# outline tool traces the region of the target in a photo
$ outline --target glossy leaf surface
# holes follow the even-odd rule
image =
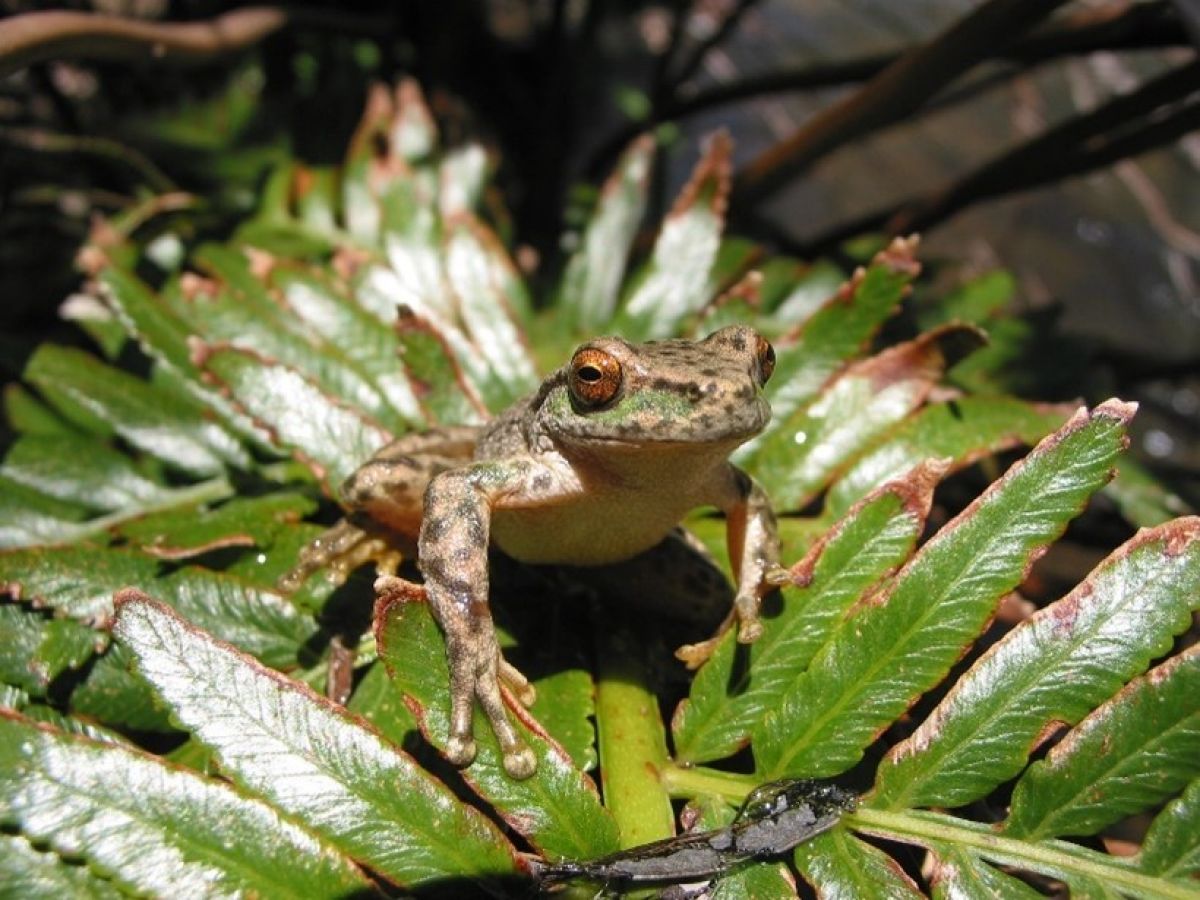
[[[298,683],[289,680],[192,627],[162,605],[137,592],[126,592],[120,601],[115,633],[136,656],[138,669],[187,728],[214,753],[225,773],[348,853],[399,883],[412,884],[449,876],[495,876],[510,872],[516,864],[511,846],[480,814],[455,802],[447,789],[363,723]]]

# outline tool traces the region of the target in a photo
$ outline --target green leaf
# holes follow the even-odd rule
[[[36,849],[25,836],[0,833],[0,880],[6,896],[26,900],[61,900],[65,898],[93,898],[97,900],[117,900],[128,896],[114,884],[85,866],[69,863],[51,850]]]
[[[43,344],[28,361],[24,375],[64,416],[101,435],[116,434],[133,446],[191,475],[206,476],[222,472],[225,463],[240,464],[245,455],[233,438],[218,425],[206,420],[200,407],[166,395],[140,379],[105,364],[80,350]]]
[[[38,676],[31,665],[31,661],[44,639],[48,622],[44,616],[15,604],[0,604],[0,683],[18,687],[28,694],[37,697],[44,696],[46,682]]]
[[[397,362],[400,345],[394,330],[364,310],[347,297],[339,296],[331,285],[315,275],[295,269],[277,267],[273,272],[272,283],[281,290],[288,309],[304,322],[310,330],[321,335],[324,341],[343,348],[353,348],[352,357],[357,368],[361,369],[389,405],[407,423],[421,423],[423,417],[412,388]]]
[[[79,545],[54,548],[37,548],[0,554],[0,580],[16,587],[21,597],[78,620],[105,626],[113,615],[112,594],[125,586],[152,588],[170,598],[172,606],[184,617],[276,666],[295,665],[297,653],[317,629],[313,618],[302,613],[280,595],[251,585],[234,576],[198,567],[187,567],[161,578],[157,560],[131,551],[101,549]]]
[[[925,298],[918,298],[921,308],[918,314],[918,320],[923,330],[954,322],[964,322],[984,326],[1012,300],[1017,290],[1017,281],[1009,271],[995,270],[976,277],[948,294],[932,298],[928,302],[920,303]]]
[[[1001,397],[989,398],[967,396],[951,401],[926,406],[891,432],[883,443],[860,458],[833,485],[826,496],[825,517],[837,516],[873,488],[929,457],[952,459],[956,470],[984,457],[1021,445],[1033,445],[1065,422],[1072,410],[1064,405],[1033,404],[1014,398]]]
[[[634,141],[626,150],[601,190],[599,201],[582,234],[579,246],[572,255],[564,272],[556,306],[577,330],[589,332],[602,327],[612,319],[631,247],[644,212],[656,143],[650,135],[643,135]]]
[[[399,747],[409,747],[411,742],[418,734],[417,719],[404,701],[403,695],[394,686],[384,663],[378,661],[371,665],[359,681],[347,705],[350,711],[364,717],[391,743]]]
[[[1193,878],[1200,870],[1200,779],[1195,779],[1179,797],[1167,804],[1153,821],[1146,835],[1138,862],[1139,868],[1148,873],[1167,878]]]
[[[76,538],[85,525],[81,524],[87,515],[86,510],[72,504],[62,502],[16,483],[0,474],[0,549],[65,542]]]
[[[887,250],[877,256],[869,268],[858,270],[850,280],[805,322],[794,342],[780,341],[776,347],[776,368],[764,391],[773,411],[773,424],[768,425],[765,435],[815,397],[822,387],[847,361],[860,353],[884,320],[893,313],[919,270],[915,257],[916,242],[897,239]],[[757,443],[753,441],[739,449],[737,459],[744,461],[753,457]]]
[[[195,329],[160,296],[153,292],[133,274],[114,265],[104,268],[99,275],[99,281],[106,300],[131,336],[137,340],[143,353],[156,361],[164,379],[172,377],[178,386],[206,409],[216,414],[219,420],[242,437],[262,441],[245,418],[235,411],[225,398],[199,380],[197,367],[192,361],[189,340]],[[243,450],[235,463],[240,468],[250,468],[250,458]]]
[[[1001,871],[963,848],[943,843],[932,848],[934,853],[931,877],[933,900],[991,900],[995,898],[1010,898],[1014,900],[1036,900],[1045,896],[1018,879]]]
[[[529,712],[546,730],[567,754],[576,768],[587,771],[595,768],[597,761],[595,726],[592,721],[595,713],[595,686],[590,673],[578,668],[568,668],[532,680],[538,695]]]
[[[686,319],[700,310],[711,295],[709,277],[719,249],[730,185],[732,144],[727,132],[717,132],[710,139],[701,158],[663,225],[654,247],[652,258],[614,326],[616,331],[632,340],[666,337],[677,333]]]
[[[57,676],[70,669],[80,669],[95,653],[103,651],[107,643],[106,637],[93,629],[72,620],[58,618],[46,622],[41,642],[28,664],[42,686],[48,686]]]
[[[296,458],[308,465],[330,494],[336,496],[336,488],[373,453],[391,440],[392,434],[361,413],[330,396],[298,372],[253,353],[225,345],[208,345],[197,351],[202,367],[221,383],[241,409],[282,444],[291,448]]]
[[[536,387],[538,379],[524,339],[504,291],[501,276],[506,265],[495,258],[500,251],[498,243],[482,223],[470,217],[459,217],[449,223],[444,251],[446,278],[458,301],[461,318],[474,346],[487,364],[489,378],[477,384],[490,408],[499,411]]]
[[[120,594],[115,634],[136,656],[138,669],[152,684],[180,721],[214,752],[223,772],[346,852],[399,884],[414,884],[449,876],[486,878],[512,872],[516,864],[512,848],[488,821],[470,808],[456,802],[448,790],[355,717],[301,685],[267,669],[184,622],[164,606],[133,590]]]
[[[78,437],[78,432],[52,410],[17,383],[9,383],[3,387],[3,405],[7,424],[18,434],[51,438]]]
[[[616,825],[603,807],[591,780],[573,765],[566,753],[526,716],[517,726],[537,757],[537,771],[528,779],[516,781],[503,770],[499,748],[486,718],[477,709],[473,728],[478,748],[476,760],[461,773],[465,781],[494,807],[503,819],[540,851],[552,857],[577,859],[601,856],[617,849]],[[423,734],[441,750],[449,736],[449,672],[445,657],[444,643],[426,603],[398,598],[379,605],[375,614],[377,645],[393,681],[393,689],[414,701]]]
[[[402,363],[429,422],[446,425],[483,423],[489,415],[486,405],[473,384],[469,381],[447,342],[445,335],[430,321],[402,307],[396,323]]]
[[[263,276],[243,253],[225,246],[206,245],[196,254],[197,262],[218,275],[221,281],[193,291],[187,308],[191,319],[203,339],[209,343],[224,342],[243,348],[296,370],[322,387],[324,391],[372,417],[389,429],[400,430],[409,424],[404,415],[389,403],[374,382],[371,370],[361,364],[352,348],[339,345],[323,330],[314,328],[304,317],[293,314],[269,294]]]
[[[55,610],[68,617],[91,624],[106,625],[112,614],[112,594],[123,586],[149,583],[157,576],[158,563],[151,558],[128,552],[78,545],[62,547],[40,547],[0,553],[0,583],[7,583],[16,596],[23,600]]]
[[[807,883],[820,890],[820,896],[829,900],[898,900],[922,897],[921,893],[911,879],[891,857],[856,837],[841,827],[836,828],[799,845],[794,852],[794,863]]]
[[[1105,492],[1116,504],[1126,520],[1140,527],[1153,527],[1190,511],[1187,503],[1137,461],[1128,457],[1121,460],[1116,478],[1105,488]]]
[[[1057,745],[1046,758],[1031,765],[1014,790],[1011,809],[1003,830],[1010,836],[1037,839],[1050,836],[1092,834],[1111,823],[1171,797],[1200,774],[1200,711],[1195,700],[1200,691],[1200,646],[1194,646],[1132,682],[1117,695],[1090,714]],[[1200,577],[1199,555],[1192,552],[1190,584],[1180,583],[1179,590],[1195,605]],[[1150,567],[1131,573],[1129,590],[1142,594],[1143,585],[1136,576],[1150,576]],[[1109,641],[1129,640],[1130,628],[1115,629]],[[1146,592],[1157,593],[1159,585],[1151,584]],[[1100,658],[1095,664],[1102,667],[1107,660]]]
[[[72,714],[103,723],[109,726],[136,732],[172,732],[177,731],[146,681],[131,671],[132,660],[125,648],[113,643],[106,653],[98,658],[89,668],[84,682],[71,693],[69,707]]]
[[[34,841],[47,843],[58,855],[81,858],[126,890],[161,896],[175,894],[181,884],[204,887],[205,894],[243,893],[285,897],[337,897],[370,886],[350,861],[260,801],[242,796],[228,786],[167,765],[140,752],[49,730],[0,711],[0,821]]]
[[[0,474],[15,482],[64,502],[78,505],[93,511],[102,512],[153,503],[169,495],[168,489],[140,474],[128,457],[97,441],[78,436],[72,438],[56,437],[24,436],[15,441],[9,448],[0,467]]]
[[[1108,480],[1113,463],[1125,443],[1125,427],[1134,407],[1110,400],[1089,414],[1084,410],[1036,448],[926,544],[882,593],[860,608],[831,643],[826,645],[776,710],[770,711],[754,734],[753,744],[759,772],[772,779],[789,774],[834,775],[853,765],[876,734],[942,678],[991,617],[1000,598],[1019,584],[1037,551],[1057,538],[1095,490]]]
[[[178,507],[145,516],[122,524],[117,531],[148,554],[163,559],[182,559],[229,547],[271,547],[280,532],[315,511],[317,504],[310,498],[294,492],[283,492],[254,497],[236,497],[212,509],[205,504]]]
[[[473,212],[478,205],[489,175],[489,162],[486,150],[479,143],[470,143],[450,149],[443,155],[438,168],[439,193],[438,206],[443,219]]]
[[[988,651],[956,684],[924,723],[910,737],[893,748],[879,769],[872,805],[892,809],[910,806],[960,807],[983,796],[1021,771],[1033,746],[1052,722],[1075,723],[1171,647],[1173,637],[1190,624],[1192,607],[1200,605],[1200,518],[1143,531],[1113,554],[1067,596],[1025,620]],[[1125,716],[1138,719],[1138,727],[1164,726],[1168,710],[1143,701],[1135,708],[1127,702]],[[1040,809],[1062,811],[1067,800],[1032,780],[1026,794]],[[1024,831],[1018,825],[1013,833],[1043,836],[1060,832]],[[1101,755],[1115,761],[1117,750],[1111,747]]]
[[[810,263],[787,258],[775,257],[764,261],[760,268],[763,274],[762,299],[764,308],[770,311],[770,317],[779,333],[794,330],[810,319],[838,289],[845,279],[844,273],[835,265],[826,260],[820,260]]]
[[[759,444],[753,458],[754,474],[767,490],[776,509],[802,509],[831,477],[922,404],[942,375],[948,360],[977,347],[982,343],[982,334],[964,326],[947,326],[894,347],[850,367],[832,382],[815,402],[778,424]]]
[[[679,708],[672,721],[676,758],[683,763],[696,763],[728,756],[746,742],[752,729],[807,667],[815,652],[830,639],[848,609],[874,585],[905,562],[921,534],[941,469],[930,463],[877,491],[835,524],[791,571],[799,590],[786,592],[780,614],[763,618],[764,633],[753,645],[738,645],[731,630],[719,643],[713,655],[693,680],[689,697]]]

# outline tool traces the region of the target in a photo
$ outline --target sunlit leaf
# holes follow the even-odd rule
[[[100,435],[116,434],[133,446],[189,474],[205,477],[222,471],[226,462],[239,463],[245,456],[234,439],[217,425],[206,420],[199,406],[177,402],[179,398],[169,398],[143,381],[121,370],[113,368],[78,350],[43,344],[28,362],[23,375],[66,416]]]
[[[351,862],[261,802],[240,795],[224,783],[204,779],[133,750],[54,732],[0,711],[0,821],[32,840],[48,843],[58,855],[82,858],[126,890],[162,896],[176,893],[182,883],[215,895],[244,892],[296,897],[337,896],[369,886]]]
[[[497,411],[531,390],[536,384],[536,372],[519,328],[504,293],[499,271],[501,266],[492,258],[497,249],[480,222],[469,218],[459,218],[451,223],[445,250],[445,268],[448,281],[458,301],[461,318],[476,350],[487,363],[490,377],[478,386],[490,407]]]
[[[894,859],[841,828],[836,828],[798,846],[794,852],[794,860],[797,868],[808,883],[819,887],[823,898],[834,900],[900,900],[923,896],[914,883]]]
[[[126,551],[78,546],[30,549],[0,554],[0,583],[6,583],[25,601],[57,610],[62,614],[89,623],[105,624],[112,618],[112,594],[125,586],[152,587],[170,600],[172,606],[189,620],[275,665],[295,664],[297,652],[316,630],[315,622],[276,593],[258,588],[228,574],[197,567],[186,567],[161,578],[158,562],[150,556]]]
[[[1191,623],[1191,609],[1200,605],[1200,520],[1192,518],[1141,533],[1107,559],[1070,594],[1021,623],[972,667],[915,733],[893,749],[878,771],[873,805],[894,809],[909,806],[958,807],[981,797],[1022,770],[1029,750],[1051,722],[1074,724],[1170,647],[1174,637]],[[1141,701],[1134,709],[1132,700],[1124,706],[1126,716],[1159,734],[1170,716],[1164,702]],[[1028,790],[1041,808],[1061,813],[1068,800],[1031,780]],[[1029,834],[1031,830],[1011,823],[1013,832]],[[1119,809],[1111,796],[1103,805],[1110,810]],[[1118,751],[1111,747],[1103,754],[1115,759]],[[1133,789],[1151,797],[1145,784]]]
[[[181,722],[214,752],[224,772],[336,846],[399,883],[411,884],[449,876],[498,876],[514,870],[513,850],[489,822],[470,808],[457,803],[447,789],[357,719],[300,684],[284,678],[184,622],[160,604],[137,592],[125,592],[119,601],[115,634],[135,653],[138,667]]]
[[[934,849],[934,861],[931,878],[933,889],[931,895],[934,900],[987,900],[997,897],[1010,898],[1014,900],[1036,900],[1045,896],[1018,879],[1003,872],[962,848],[940,845]]]
[[[152,503],[169,495],[167,488],[147,478],[136,469],[131,459],[99,442],[77,436],[73,438],[25,436],[14,442],[5,453],[0,472],[6,478],[59,500],[99,512]]]
[[[1146,835],[1138,866],[1148,873],[1170,878],[1193,878],[1200,870],[1200,779],[1195,779],[1178,798],[1168,803],[1153,821]]]
[[[487,408],[472,383],[468,381],[464,372],[447,343],[445,335],[431,322],[417,315],[410,310],[405,309],[400,312],[396,326],[400,347],[401,361],[428,420],[440,424],[475,424],[483,422],[488,416]]]
[[[256,497],[236,497],[214,508],[184,505],[159,513],[147,515],[122,524],[118,529],[121,535],[151,555],[165,559],[182,559],[229,547],[268,547],[273,544],[280,530],[315,510],[317,504],[307,496],[292,492],[282,492]]]
[[[206,345],[197,349],[197,356],[206,372],[214,376],[245,413],[272,433],[274,439],[291,448],[294,455],[308,466],[331,494],[359,466],[392,438],[391,433],[356,410],[331,397],[296,371],[251,352],[224,345]]]
[[[920,406],[941,377],[948,362],[978,347],[983,340],[979,332],[961,326],[948,326],[895,346],[848,368],[824,389],[818,400],[777,425],[760,441],[753,458],[754,472],[779,509],[802,508],[838,470],[844,469],[864,450]]]
[[[652,258],[616,322],[616,331],[633,340],[665,337],[676,333],[686,318],[698,312],[710,296],[709,276],[719,249],[730,183],[732,144],[726,132],[717,132],[709,141],[702,157],[663,225],[655,245]]]
[[[1037,550],[1057,538],[1093,492],[1108,480],[1114,460],[1125,444],[1124,427],[1134,410],[1129,405],[1110,400],[1089,414],[1082,410],[1060,431],[1044,441],[923,547],[882,593],[863,605],[817,656],[777,709],[770,711],[752,737],[759,772],[770,778],[788,774],[833,775],[854,764],[875,734],[942,678],[993,613],[1000,598],[1018,585]]]
[[[351,355],[356,366],[362,369],[385,400],[406,422],[415,423],[421,421],[421,413],[412,389],[397,362],[399,343],[394,330],[345,297],[337,295],[329,284],[297,269],[278,268],[273,273],[273,283],[278,286],[289,309],[332,344],[339,347],[352,348]]]
[[[848,609],[874,585],[905,562],[921,533],[940,471],[937,465],[925,465],[866,499],[830,530],[791,571],[799,591],[786,590],[780,615],[764,617],[764,633],[752,646],[737,645],[732,632],[726,634],[692,683],[689,698],[679,708],[672,721],[676,755],[683,762],[700,762],[729,755],[747,740],[751,730],[803,673],[815,652],[827,641]]]
[[[1010,814],[1004,826],[1005,834],[1032,839],[1050,836],[1091,834],[1124,816],[1142,810],[1171,796],[1200,775],[1200,710],[1195,701],[1200,688],[1200,646],[1195,646],[1136,680],[1089,715],[1042,760],[1033,764],[1015,787]],[[1193,559],[1192,582],[1187,596],[1195,606],[1200,573]],[[1115,640],[1127,639],[1128,628],[1116,630]],[[1143,595],[1138,586],[1127,589]]]
[[[984,457],[1021,445],[1033,445],[1067,420],[1073,409],[1064,405],[1034,404],[1008,397],[967,397],[928,405],[894,429],[883,443],[860,458],[836,480],[827,494],[825,516],[836,516],[871,489],[930,456],[952,460],[952,469],[958,469]]]
[[[116,900],[128,896],[111,881],[97,874],[86,866],[70,864],[51,849],[36,849],[27,838],[21,835],[0,834],[0,880],[9,896],[32,900],[58,900],[65,897],[95,898],[95,900]]]
[[[558,307],[577,329],[587,331],[599,328],[610,320],[615,309],[631,246],[644,211],[655,146],[651,136],[642,136],[631,144],[602,188],[599,201],[580,238],[580,244],[568,262],[559,291]]]

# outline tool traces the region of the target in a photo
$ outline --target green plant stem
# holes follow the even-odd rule
[[[1196,898],[1193,887],[1167,881],[1138,871],[1125,861],[1066,842],[1058,841],[1030,842],[1008,838],[995,833],[989,825],[967,821],[942,814],[920,811],[893,812],[861,808],[843,819],[848,826],[876,836],[924,846],[947,844],[971,848],[987,859],[1027,870],[1053,875],[1082,875],[1111,886],[1121,892],[1144,898]]]
[[[626,848],[672,836],[674,832],[674,817],[668,794],[659,774],[668,764],[665,733],[655,694],[648,686],[645,669],[624,615],[608,609],[604,615],[604,625],[595,629],[597,666],[596,697],[596,715],[604,800],[619,825],[621,847]],[[594,612],[594,621],[601,618]]]
[[[234,494],[234,488],[223,475],[210,480],[165,492],[156,502],[145,504],[140,504],[95,518],[81,524],[71,532],[70,540],[77,541],[106,531],[127,521],[180,506],[226,499]]]
[[[760,780],[751,775],[744,775],[720,771],[700,766],[692,767],[683,767],[670,762],[661,770],[661,781],[672,797],[681,798],[689,798],[705,794],[718,796],[736,805],[740,805],[749,793],[759,784]]]

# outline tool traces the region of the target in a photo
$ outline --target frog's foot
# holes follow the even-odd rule
[[[675,657],[683,662],[688,670],[696,670],[712,656],[724,635],[734,623],[734,615],[732,611],[719,626],[713,636],[704,641],[684,645],[676,649]]]
[[[757,593],[741,594],[735,598],[734,613],[738,623],[738,632],[737,639],[739,643],[748,644],[757,640],[763,634],[763,627],[760,617],[761,600]]]
[[[448,647],[451,675],[451,715],[450,734],[445,754],[454,765],[467,766],[475,759],[477,749],[472,730],[473,701],[477,698],[499,743],[504,769],[513,779],[524,779],[532,775],[536,767],[536,756],[518,734],[507,713],[501,688],[501,678],[515,685],[517,694],[523,701],[531,696],[532,687],[518,671],[503,660],[492,634],[486,637],[475,635],[463,640],[448,639]]]
[[[335,585],[341,585],[353,570],[369,562],[374,562],[380,575],[393,575],[401,562],[401,554],[383,538],[369,532],[343,518],[315,539],[301,551],[297,565],[278,580],[279,588],[286,593],[294,592],[316,571],[326,568],[329,581]]]

